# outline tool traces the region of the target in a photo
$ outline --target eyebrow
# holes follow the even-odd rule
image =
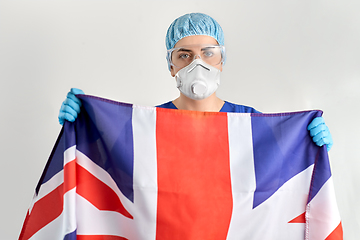
[[[192,52],[192,50],[183,48],[181,48],[176,51],[178,52],[183,51],[188,52]]]

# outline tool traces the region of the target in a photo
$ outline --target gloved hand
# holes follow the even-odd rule
[[[78,113],[80,113],[81,101],[74,95],[77,94],[83,94],[85,93],[81,90],[76,88],[71,88],[70,92],[68,93],[66,98],[64,102],[62,103],[59,114],[58,118],[61,125],[63,125],[64,121],[66,120],[72,122],[74,122],[77,117]]]
[[[307,128],[310,132],[310,136],[311,136],[316,145],[320,146],[320,147],[326,144],[328,152],[331,148],[333,144],[332,136],[331,135],[329,129],[326,125],[323,117],[317,117],[309,124]]]

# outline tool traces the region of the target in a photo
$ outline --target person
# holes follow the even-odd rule
[[[180,93],[179,97],[172,101],[156,106],[161,108],[178,109],[211,112],[259,113],[260,112],[251,107],[231,103],[223,100],[217,97],[216,91],[220,83],[220,74],[226,59],[223,30],[216,20],[206,14],[200,13],[190,13],[182,16],[173,21],[169,27],[166,36],[166,42],[168,67],[171,74],[175,79]],[[80,112],[81,102],[75,95],[84,93],[81,89],[72,88],[68,94],[60,109],[59,118],[60,125],[66,120],[72,122],[76,119],[78,113]],[[308,126],[309,132],[314,142],[319,146],[326,144],[328,152],[333,144],[332,136],[322,117],[316,117]]]

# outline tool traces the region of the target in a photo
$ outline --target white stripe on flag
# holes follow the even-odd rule
[[[69,233],[75,231],[77,223],[76,220],[76,187],[64,194],[64,205],[62,215],[64,216],[63,223],[63,234],[64,236]],[[73,146],[65,150],[64,155],[64,166],[72,161],[77,161],[75,156],[76,154],[76,146]],[[65,183],[64,185],[64,190],[68,190],[66,189],[65,188]]]
[[[157,165],[156,142],[156,108],[150,107],[141,107],[133,105],[132,126],[133,126],[134,146],[134,208],[131,212],[134,218],[134,223],[136,226],[136,232],[132,239],[152,240],[156,238],[156,225],[157,203]]]
[[[102,211],[98,209],[83,197],[78,194],[76,199],[77,203],[77,220],[78,224],[77,229],[77,235],[111,235],[124,237],[128,239],[132,239],[131,233],[134,231],[134,226],[132,223],[132,219],[128,218],[117,212],[111,211]]]
[[[233,200],[233,211],[227,238],[228,240],[239,239],[239,226],[248,226],[248,219],[244,218],[244,211],[250,211],[252,208],[253,193],[256,187],[254,168],[251,125],[251,118],[250,114],[228,113],[228,124],[229,146],[231,180]]]
[[[306,217],[309,222],[308,234],[306,239],[315,240],[323,240],[339,225],[341,220],[337,205],[333,183],[332,177],[330,177],[322,187],[315,197],[311,201],[308,205],[308,209]]]
[[[71,147],[69,147],[69,148],[65,150],[64,155],[64,161],[63,166],[64,166],[68,163],[74,160],[76,156],[76,145],[75,145]]]

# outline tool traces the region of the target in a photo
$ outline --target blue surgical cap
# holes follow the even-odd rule
[[[191,14],[186,14],[180,17],[173,21],[173,22],[168,29],[166,37],[166,46],[168,50],[174,47],[177,42],[181,39],[188,36],[197,35],[206,35],[212,37],[217,41],[219,45],[224,45],[224,36],[223,31],[220,25],[211,17],[205,14],[199,13],[189,13]]]

